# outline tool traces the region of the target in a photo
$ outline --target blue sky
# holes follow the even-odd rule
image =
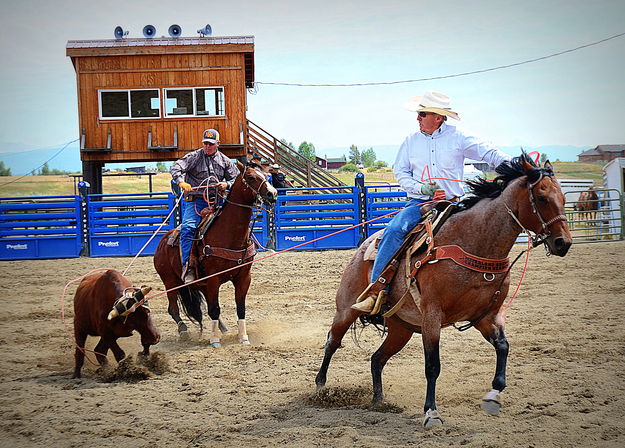
[[[0,24],[2,68],[0,72],[0,150],[8,142],[30,149],[59,146],[78,137],[75,73],[64,48],[69,39],[110,39],[117,24],[130,31],[129,37],[142,37],[141,30],[146,23],[156,26],[158,35],[166,35],[169,25],[176,23],[183,27],[183,36],[196,36],[196,30],[209,23],[215,35],[255,35],[255,79],[260,82],[329,83],[387,82],[448,75],[516,63],[573,48],[625,32],[625,4],[622,0],[514,1],[340,1],[175,1],[111,1],[105,2],[24,0],[4,3]],[[492,72],[433,81],[369,87],[291,87],[260,84],[256,95],[249,95],[248,117],[270,132],[297,145],[304,140],[314,143],[320,156],[328,148],[357,144],[361,148],[377,145],[399,145],[415,127],[415,114],[402,109],[404,101],[429,89],[450,95],[453,107],[462,117],[461,125],[503,146],[573,145],[578,146],[625,143],[625,126],[621,123],[625,106],[625,36],[591,47],[538,62]]]

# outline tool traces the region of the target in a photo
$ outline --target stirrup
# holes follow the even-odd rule
[[[384,290],[381,290],[377,295],[371,294],[363,300],[360,301],[351,306],[351,308],[368,314],[374,315],[379,313],[381,306],[386,300],[386,294]]]

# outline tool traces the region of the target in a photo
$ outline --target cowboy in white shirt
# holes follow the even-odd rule
[[[375,282],[394,254],[398,250],[407,234],[421,219],[420,204],[431,200],[436,190],[443,189],[447,200],[455,200],[463,195],[463,183],[447,179],[462,180],[465,158],[487,162],[493,168],[512,157],[495,148],[480,138],[466,133],[447,123],[447,116],[459,121],[459,115],[451,109],[449,97],[440,93],[428,91],[423,96],[411,98],[406,104],[406,109],[418,112],[419,131],[410,134],[401,145],[393,167],[394,174],[399,184],[406,192],[409,199],[405,207],[393,218],[384,231],[373,268],[371,281]],[[371,295],[364,300],[352,306],[352,308],[368,313],[373,309],[376,299],[375,295]]]

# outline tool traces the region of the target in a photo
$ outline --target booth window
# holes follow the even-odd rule
[[[151,90],[145,89],[139,90],[103,90],[99,91],[100,118],[105,119],[144,118],[160,118],[160,98],[159,90],[155,89]]]
[[[164,89],[165,105],[165,117],[220,116],[225,116],[224,99],[224,87],[199,87],[197,88],[178,88]]]

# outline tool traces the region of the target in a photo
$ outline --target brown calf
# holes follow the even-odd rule
[[[102,365],[107,362],[106,353],[111,349],[117,361],[121,361],[126,355],[116,341],[120,337],[130,337],[135,329],[139,332],[144,350],[139,354],[145,356],[149,355],[149,347],[159,342],[160,335],[149,314],[150,310],[147,306],[147,302],[141,306],[135,306],[150,289],[146,288],[139,291],[120,273],[115,270],[109,270],[84,278],[78,287],[74,299],[74,332],[76,341],[74,378],[80,378],[84,359],[84,347],[87,336],[101,336],[100,340],[94,349],[98,362]]]

